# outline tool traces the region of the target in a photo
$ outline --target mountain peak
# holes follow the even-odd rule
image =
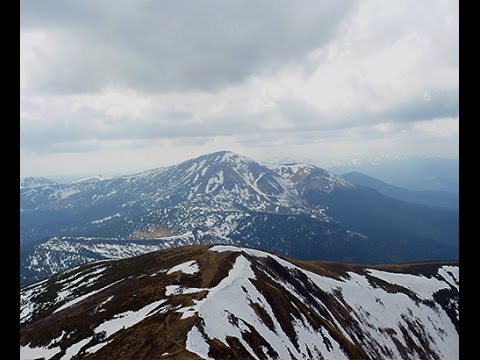
[[[233,164],[248,163],[257,163],[253,160],[235,152],[226,150],[221,150],[223,151],[219,151],[202,155],[196,158],[187,161],[202,160],[206,160],[210,163],[229,163]]]
[[[204,156],[211,156],[222,155],[229,154],[238,155],[238,154],[232,151],[228,150],[220,150],[215,152],[204,154]]]

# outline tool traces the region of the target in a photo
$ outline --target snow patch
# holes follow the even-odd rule
[[[165,291],[166,296],[175,295],[191,294],[203,291],[207,291],[210,289],[200,288],[189,288],[183,287],[179,285],[170,285],[166,286]]]
[[[438,274],[444,278],[450,285],[454,287],[459,291],[459,267],[451,266],[443,266],[438,270]]]
[[[167,275],[171,274],[178,271],[182,272],[186,274],[194,274],[198,272],[199,271],[199,267],[196,261],[192,260],[193,261],[188,261],[181,264],[175,266],[168,270]]]
[[[105,330],[106,338],[108,338],[117,332],[123,329],[129,328],[144,320],[146,318],[152,315],[153,310],[154,310],[164,303],[167,300],[159,300],[147,305],[140,309],[136,311],[129,311],[115,315],[112,319],[106,321],[99,325],[94,331],[96,333],[101,333]]]
[[[93,224],[99,224],[112,219],[118,217],[120,217],[120,214],[118,213],[115,214],[101,219],[100,219],[92,221],[92,222],[89,223]]]
[[[186,350],[187,350],[201,357],[200,358],[209,360],[211,359],[208,355],[209,350],[209,346],[196,326],[194,326],[187,335],[186,346]]]
[[[48,359],[52,357],[56,354],[62,350],[58,347],[51,348],[43,347],[34,347],[32,348],[27,345],[28,346],[20,346],[20,360],[30,360],[39,359],[43,358]]]

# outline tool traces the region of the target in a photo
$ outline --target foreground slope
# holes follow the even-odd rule
[[[333,359],[458,359],[458,309],[459,269],[455,263],[429,263],[365,266],[291,260],[261,251],[227,245],[199,245],[159,251],[128,259],[90,263],[21,290],[20,331],[21,359],[108,359]]]

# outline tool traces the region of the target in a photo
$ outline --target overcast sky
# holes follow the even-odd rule
[[[415,155],[458,158],[458,58],[458,1],[426,0],[358,1],[204,0],[200,1],[168,0],[22,0],[21,5],[21,70],[20,74],[21,176],[50,176],[59,174],[124,173],[172,164],[204,153],[228,149],[258,160],[277,158],[317,158],[322,161]]]

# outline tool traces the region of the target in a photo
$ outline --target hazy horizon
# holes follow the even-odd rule
[[[240,1],[206,1],[196,3],[129,0],[122,2],[85,0],[81,2],[47,0],[40,2],[21,2],[20,176],[80,176],[94,174],[126,174],[174,164],[203,154],[228,149],[259,161],[287,158],[303,161],[313,158],[324,164],[353,160],[364,161],[380,157],[418,157],[458,159],[459,88],[458,61],[458,1],[408,1],[389,3],[378,1],[330,1],[318,2],[260,1],[250,4]]]
[[[274,157],[256,158],[248,156],[247,157],[258,162],[268,164],[282,164],[295,162],[311,164],[320,167],[338,174],[342,173],[334,170],[337,168],[350,167],[359,169],[364,166],[388,162],[415,160],[431,160],[452,161],[459,162],[458,156],[450,158],[446,157],[413,155],[407,156],[374,156],[362,159],[356,158],[346,158],[325,161],[310,155],[297,158],[289,156],[280,156]],[[117,176],[128,175],[136,173],[174,165],[209,153],[200,153],[193,156],[189,156],[174,162],[163,162],[159,161],[159,165],[154,165],[147,167],[136,166],[114,169],[103,168],[103,171],[96,171],[85,169],[80,172],[63,173],[57,169],[43,169],[36,173],[31,173],[21,174],[19,178],[34,177],[43,177],[51,180],[58,181],[58,179],[66,179],[75,180],[91,176],[101,175],[113,177]],[[231,151],[227,149],[221,149],[217,151]],[[246,156],[244,154],[238,153],[238,154]]]
[[[427,157],[417,156],[380,156],[363,159],[348,158],[350,159],[340,159],[336,161],[324,162],[320,159],[312,157],[307,157],[299,159],[288,157],[283,157],[259,159],[248,157],[252,160],[264,164],[274,164],[303,163],[314,165],[325,169],[339,175],[352,171],[357,171],[390,183],[401,186],[402,181],[396,181],[395,175],[392,177],[388,175],[383,176],[381,168],[386,166],[400,172],[403,167],[418,167],[418,162],[426,164],[430,166],[434,163],[440,163],[441,172],[444,177],[446,171],[453,166],[457,166],[457,171],[451,173],[452,178],[458,178],[458,168],[459,160],[454,158]],[[94,172],[90,171],[74,173],[52,173],[47,175],[40,173],[23,176],[19,178],[36,177],[43,177],[59,183],[67,183],[95,176],[115,177],[132,175],[137,173],[146,172],[164,167],[172,166],[207,154],[198,154],[197,156],[189,157],[177,162],[148,168],[140,168],[126,169],[123,171],[110,171]],[[221,151],[232,151],[227,149],[220,150]],[[425,172],[424,168],[419,172]],[[244,154],[237,153],[239,156]]]

